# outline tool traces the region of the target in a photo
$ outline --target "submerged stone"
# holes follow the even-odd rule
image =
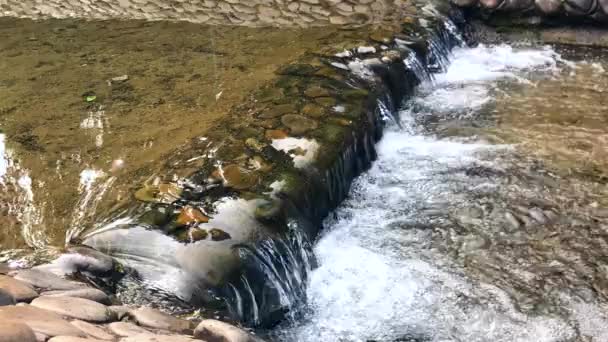
[[[288,133],[286,131],[282,130],[266,130],[265,135],[266,138],[270,140],[279,139],[283,139],[288,137]]]
[[[243,168],[237,165],[233,164],[222,167],[220,174],[224,182],[224,186],[235,189],[239,190],[243,190],[251,188],[257,185],[259,181],[259,177],[256,173]]]
[[[304,94],[308,97],[313,98],[324,97],[328,97],[332,94],[326,89],[322,87],[317,85],[318,86],[313,86],[305,90]]]
[[[308,117],[315,118],[319,118],[325,115],[325,111],[324,108],[318,105],[314,104],[306,104],[302,109],[301,113],[306,116]]]
[[[231,239],[231,235],[226,232],[220,229],[216,228],[212,228],[211,230],[210,228],[211,239],[214,241],[222,241],[226,240]]]
[[[260,118],[267,119],[277,118],[278,117],[285,114],[298,112],[297,111],[297,106],[291,103],[287,103],[289,104],[284,104],[276,105],[272,106],[264,111],[263,113],[259,115]]]
[[[316,121],[312,120],[300,115],[291,114],[285,115],[281,118],[281,122],[288,128],[289,128],[291,133],[295,135],[300,135],[318,127],[318,123]]]
[[[199,209],[192,207],[188,206],[183,208],[182,208],[177,218],[177,223],[181,225],[187,225],[195,223],[206,223],[209,221],[209,217],[205,216]]]
[[[135,198],[140,201],[147,202],[170,204],[179,199],[183,191],[178,185],[171,183],[164,183],[157,185],[146,185],[135,193]]]

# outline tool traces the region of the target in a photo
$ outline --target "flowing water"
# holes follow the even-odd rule
[[[604,108],[608,83],[606,51],[571,51],[565,48],[493,46],[454,49],[448,68],[435,75],[418,75],[425,81],[419,93],[399,111],[400,124],[390,127],[377,148],[379,157],[371,169],[355,181],[349,197],[325,223],[325,230],[313,249],[319,266],[310,273],[307,291],[308,302],[301,310],[302,318],[276,329],[272,335],[279,341],[608,341],[608,270],[606,266],[608,225],[605,169],[608,131],[608,111]]]

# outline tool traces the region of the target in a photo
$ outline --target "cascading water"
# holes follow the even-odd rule
[[[543,341],[607,340],[608,334],[602,306],[593,300],[584,301],[565,290],[552,292],[551,300],[544,298],[542,289],[537,297],[528,293],[529,298],[519,293],[535,277],[524,266],[525,262],[498,246],[521,237],[517,229],[547,225],[558,216],[555,209],[538,199],[553,200],[555,195],[546,183],[533,182],[544,172],[534,161],[519,155],[513,145],[491,143],[478,129],[494,119],[494,101],[514,85],[531,83],[528,78],[549,77],[569,67],[552,48],[517,49],[506,45],[496,46],[481,45],[475,48],[456,48],[444,72],[431,76],[413,56],[404,62],[426,85],[399,111],[399,125],[391,125],[378,147],[379,158],[370,170],[355,181],[347,199],[325,222],[325,231],[314,247],[314,253],[319,265],[309,276],[306,304],[298,321],[287,322],[270,334],[278,341]],[[492,283],[482,269],[478,275],[470,272],[471,255],[481,258],[492,256],[505,262],[510,274],[521,275],[521,280],[513,276]],[[446,50],[433,43],[434,54],[445,54]],[[515,218],[511,213],[514,207],[526,213]],[[526,209],[519,203],[537,203]]]

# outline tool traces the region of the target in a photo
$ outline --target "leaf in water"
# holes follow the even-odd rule
[[[94,95],[90,95],[85,97],[86,102],[92,102],[96,100],[98,98]]]

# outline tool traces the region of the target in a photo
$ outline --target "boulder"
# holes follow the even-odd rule
[[[144,307],[130,311],[130,314],[138,324],[146,327],[182,333],[190,333],[192,330],[191,322],[173,317],[157,310]]]
[[[31,328],[25,324],[16,322],[0,322],[0,342],[37,342],[36,336]]]
[[[38,293],[34,290],[32,286],[27,283],[18,280],[8,276],[0,275],[0,289],[5,291],[11,294],[15,301],[20,302],[29,302],[35,298],[38,297]]]
[[[31,305],[43,309],[55,312],[60,315],[89,322],[100,323],[104,323],[113,320],[116,316],[105,306],[99,303],[87,299],[70,297],[55,297],[43,296],[32,301]]]
[[[16,303],[15,300],[12,295],[8,292],[2,289],[0,289],[0,306],[13,305]]]
[[[56,313],[29,305],[25,304],[20,306],[10,306],[0,307],[0,322],[5,323],[10,322],[23,323],[29,326],[35,333],[49,337],[60,336],[71,336],[86,337],[85,333],[71,324]]]
[[[547,15],[554,15],[559,14],[562,8],[562,0],[535,0],[535,4],[536,8],[544,14]]]
[[[208,342],[261,342],[262,340],[237,327],[227,323],[216,320],[208,319],[203,321],[195,328],[194,335],[195,338],[204,340]]]
[[[151,332],[143,328],[131,323],[125,322],[113,322],[107,326],[110,332],[120,337],[127,337],[136,335],[147,334],[151,334]]]
[[[120,339],[120,342],[196,342],[196,341],[200,342],[200,340],[195,340],[188,336],[180,335],[157,335],[145,334],[137,335]]]
[[[86,322],[78,320],[75,320],[70,323],[75,326],[91,337],[100,340],[109,341],[113,341],[115,338],[115,336],[105,331],[102,327]]]
[[[48,290],[68,290],[81,289],[85,287],[84,284],[64,279],[52,273],[40,270],[32,269],[22,270],[17,273],[14,278],[29,284],[37,288]]]
[[[91,300],[102,304],[109,305],[111,302],[108,296],[102,291],[97,289],[91,288],[83,288],[85,289],[71,290],[55,291],[51,291],[43,292],[40,296],[59,297],[68,297],[81,298]]]

